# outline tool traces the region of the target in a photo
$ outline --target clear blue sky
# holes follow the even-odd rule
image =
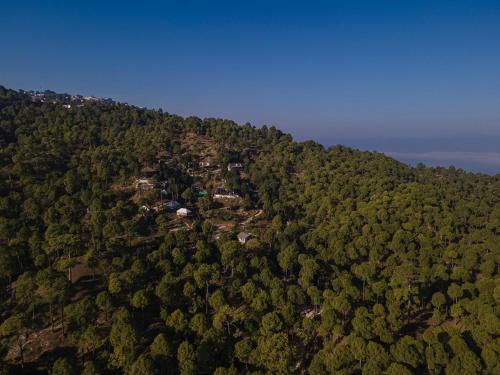
[[[0,11],[0,84],[13,88],[44,89],[109,97],[178,114],[223,117],[260,126],[265,123],[292,133],[297,140],[314,139],[326,145],[341,143],[361,148],[392,152],[402,160],[456,165],[492,173],[500,171],[500,1],[313,1],[88,1],[20,1],[2,0]]]

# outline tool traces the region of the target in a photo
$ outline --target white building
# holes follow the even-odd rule
[[[251,237],[252,235],[250,233],[244,232],[240,232],[237,236],[238,240],[241,244],[245,244]]]
[[[233,190],[227,190],[222,188],[218,188],[215,192],[213,198],[216,199],[233,199],[240,198],[240,194],[237,192]]]
[[[214,199],[236,199],[241,197],[236,193],[226,193],[224,194],[214,194]]]
[[[177,216],[182,217],[188,217],[192,216],[192,211],[186,208],[181,208],[176,211]]]
[[[232,171],[234,169],[239,169],[243,168],[243,167],[242,163],[229,163],[227,167],[228,172],[229,171]]]

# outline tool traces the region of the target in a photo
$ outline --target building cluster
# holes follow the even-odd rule
[[[140,177],[136,179],[135,184],[136,193],[140,196],[157,188],[159,192],[160,202],[152,206],[143,205],[140,210],[144,213],[153,212],[168,211],[173,213],[180,218],[190,218],[194,216],[194,212],[177,201],[173,197],[167,186],[167,181],[159,182],[154,180],[157,175],[157,170],[147,166],[141,169]],[[212,195],[213,199],[218,200],[234,200],[242,198],[240,192],[226,187],[226,181],[225,180],[216,186]],[[191,185],[192,190],[198,198],[205,197],[209,192],[205,188],[202,182],[198,181]],[[212,160],[205,159],[199,162],[199,167],[209,174],[220,167],[212,162]],[[252,238],[252,234],[247,232],[240,232],[237,236],[237,241],[243,245]],[[236,162],[227,163],[227,171],[240,171],[243,167],[242,163]],[[166,160],[173,160],[166,154],[157,156],[163,162]]]
[[[80,106],[86,103],[91,102],[101,102],[111,104],[116,103],[110,98],[105,98],[93,96],[89,96],[75,95],[55,93],[55,92],[49,90],[41,91],[25,91],[21,90],[22,92],[30,97],[32,101],[46,103],[51,103],[55,104],[59,103],[63,104],[67,108],[71,108],[71,106]]]

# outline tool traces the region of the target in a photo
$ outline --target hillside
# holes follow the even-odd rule
[[[449,168],[409,167],[379,153],[363,152],[342,146],[327,148],[313,142],[298,143],[274,127],[240,126],[229,120],[188,118],[105,100],[77,98],[77,105],[72,105],[71,96],[50,94],[51,101],[34,100],[35,93],[17,92],[0,87],[0,314],[1,356],[0,373],[105,374],[238,374],[242,373],[375,374],[500,374],[500,174],[493,177]]]

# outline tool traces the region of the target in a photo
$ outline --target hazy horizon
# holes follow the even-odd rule
[[[301,140],[312,139],[326,146],[341,144],[361,149],[384,152],[404,162],[449,166],[493,174],[500,171],[500,3],[492,1],[462,2],[379,2],[359,1],[317,2],[313,6],[297,2],[259,2],[245,3],[196,1],[187,3],[174,1],[140,5],[125,1],[72,3],[53,1],[47,3],[6,1],[0,14],[0,28],[4,58],[0,60],[0,83],[18,89],[42,89],[106,97],[185,116],[228,118],[240,123],[273,125]]]
[[[284,132],[292,135],[295,141],[300,142],[312,140],[321,144],[325,147],[329,147],[337,145],[342,145],[365,151],[381,152],[402,162],[414,166],[419,163],[429,166],[438,167],[448,167],[452,166],[472,172],[484,173],[494,175],[500,172],[500,152],[498,152],[500,141],[500,136],[474,137],[457,137],[452,136],[444,138],[429,137],[425,138],[379,138],[372,136],[361,135],[357,137],[346,137],[342,134],[323,135],[316,138],[294,134],[292,130],[288,130],[286,125],[277,125],[273,123],[266,123],[256,124],[249,121],[240,121],[230,118],[225,119],[237,122],[241,125],[248,123],[256,127],[267,126],[275,126]],[[182,114],[171,111],[167,108],[149,106],[145,103],[137,104],[130,101],[122,100],[122,102],[151,109],[161,108],[168,113],[185,117],[192,116],[203,118],[213,117],[218,118],[225,118],[222,116],[201,116],[194,113]],[[39,90],[48,90],[75,95],[91,95],[101,97],[108,97],[94,93],[82,93],[53,90],[47,87]],[[30,88],[17,88],[4,86],[16,90],[37,90]],[[453,151],[459,149],[463,151]]]

